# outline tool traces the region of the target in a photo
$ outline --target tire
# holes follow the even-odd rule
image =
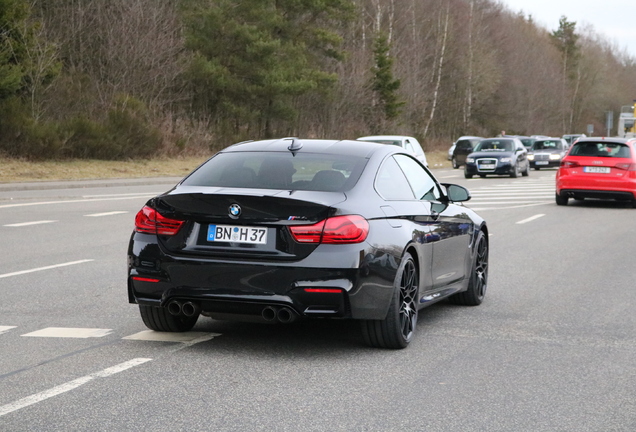
[[[486,293],[488,276],[488,261],[489,249],[487,239],[483,231],[479,231],[476,242],[475,251],[475,255],[471,271],[470,278],[467,290],[453,295],[449,299],[452,303],[467,306],[476,306],[482,303]]]
[[[519,174],[519,168],[518,164],[515,164],[513,171],[510,173],[510,177],[513,178],[517,178]]]
[[[539,167],[535,167],[534,170],[538,171],[541,169]]]
[[[526,167],[524,171],[522,171],[521,175],[525,177],[529,176],[530,168],[529,164],[530,163],[526,164]]]
[[[473,177],[473,175],[472,174],[468,174],[465,170],[464,175],[466,179],[472,179]]]
[[[362,333],[366,344],[376,348],[402,349],[408,346],[414,334],[418,316],[418,299],[419,277],[416,263],[409,253],[405,253],[397,273],[394,285],[394,291],[387,315],[384,320],[365,320],[361,322]]]
[[[181,316],[182,315],[176,316],[169,313],[167,308],[143,305],[139,305],[140,314],[144,323],[149,329],[162,332],[185,332],[190,330],[193,328],[197,321],[199,314],[197,314],[191,317]]]
[[[555,195],[555,200],[557,205],[559,205],[564,206],[568,204],[568,198],[567,196],[563,196],[557,193]]]
[[[480,174],[480,178],[486,178],[486,174]]]
[[[453,156],[451,163],[452,161],[452,167],[455,169],[459,169],[460,167],[460,166],[457,162],[456,158],[454,157]]]

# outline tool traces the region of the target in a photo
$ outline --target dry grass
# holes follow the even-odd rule
[[[117,178],[159,177],[168,176],[183,177],[207,159],[207,157],[194,157],[190,158],[166,159],[157,159],[141,161],[117,161],[83,160],[55,161],[32,162],[18,159],[0,158],[0,183],[66,180]],[[427,159],[431,168],[449,167],[450,163],[446,159],[446,152],[442,151],[427,152]]]
[[[14,159],[0,158],[0,182],[22,182],[64,180],[97,179],[108,178],[129,178],[170,176],[183,177],[208,158],[203,157],[178,159],[157,159],[141,161],[112,161],[90,160],[46,161],[36,162]]]

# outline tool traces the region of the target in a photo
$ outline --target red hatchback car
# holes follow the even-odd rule
[[[582,200],[587,198],[602,199],[610,199],[631,202],[636,208],[636,139],[612,138],[591,138],[579,138],[562,161],[556,176],[556,204],[561,205],[567,205],[569,199]]]

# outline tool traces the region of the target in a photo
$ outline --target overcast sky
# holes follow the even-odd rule
[[[603,35],[611,42],[616,44],[619,49],[627,51],[632,57],[636,57],[636,0],[503,0],[499,0],[502,4],[507,5],[509,9],[515,12],[523,11],[525,15],[532,15],[534,21],[551,31],[556,30],[561,16],[566,16],[569,21],[576,21],[578,30],[586,24],[591,24],[597,33]]]

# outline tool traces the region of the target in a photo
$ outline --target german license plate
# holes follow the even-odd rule
[[[485,170],[495,169],[495,165],[493,164],[483,164],[479,166],[480,169]]]
[[[258,227],[237,226],[225,225],[209,225],[208,227],[207,240],[211,242],[229,242],[251,244],[267,244],[267,229]]]
[[[601,167],[587,166],[583,168],[583,171],[587,173],[610,173],[610,168],[608,167]]]
[[[550,163],[547,161],[536,161],[535,164],[538,165],[547,165]]]

